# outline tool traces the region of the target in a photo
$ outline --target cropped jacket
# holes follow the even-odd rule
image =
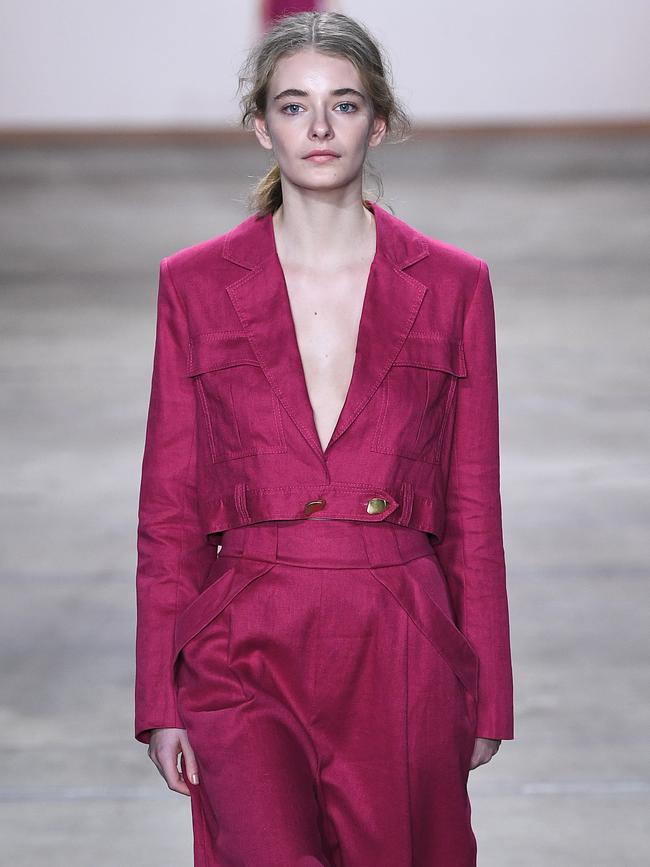
[[[376,203],[365,202],[375,216],[377,243],[363,302],[352,377],[337,424],[324,451],[319,440],[305,382],[287,290],[276,247],[271,215],[252,215],[226,233],[168,255],[160,263],[154,358],[142,465],[137,534],[137,617],[135,697],[135,738],[147,744],[152,727],[183,727],[177,709],[174,665],[190,632],[202,624],[187,615],[210,582],[223,531],[262,521],[320,518],[351,521],[390,522],[426,532],[447,581],[456,628],[475,655],[478,663],[477,736],[504,739],[513,738],[512,678],[499,477],[499,434],[495,320],[488,264],[466,251],[423,234]]]

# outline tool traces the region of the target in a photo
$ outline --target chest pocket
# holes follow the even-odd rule
[[[194,379],[198,399],[201,405],[209,439],[212,461],[221,462],[261,454],[283,453],[287,451],[280,405],[260,366],[244,332],[220,331],[196,335],[191,339],[187,374]]]
[[[417,337],[411,335],[407,339],[382,383],[379,394],[379,413],[372,450],[430,463],[439,463],[444,434],[456,394],[458,379],[466,376],[465,358],[461,341],[442,335],[429,335]]]

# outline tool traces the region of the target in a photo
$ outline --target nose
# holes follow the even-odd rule
[[[319,139],[323,138],[328,139],[332,137],[332,128],[327,118],[326,111],[316,112],[310,131],[310,137]]]

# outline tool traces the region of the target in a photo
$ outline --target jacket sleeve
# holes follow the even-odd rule
[[[208,542],[201,531],[198,518],[195,477],[196,469],[196,413],[193,383],[186,370],[189,335],[186,313],[172,280],[168,259],[164,258],[160,264],[154,356],[141,476],[137,536],[136,605],[135,739],[144,743],[149,743],[152,727],[183,727],[177,708],[172,666],[176,615],[197,593],[216,556],[216,547]]]
[[[468,376],[457,380],[458,391],[446,502],[447,515],[444,536],[435,551],[449,584],[459,628],[473,647],[479,662],[478,683],[477,738],[514,739],[513,686],[505,558],[502,533],[499,456],[499,424],[495,316],[488,265],[482,260],[473,296],[466,313],[463,338]]]

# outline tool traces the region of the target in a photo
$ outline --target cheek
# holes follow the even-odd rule
[[[275,118],[266,124],[266,128],[274,151],[276,155],[285,157],[295,155],[297,144],[300,140],[304,141],[305,133],[296,117],[279,119]]]

